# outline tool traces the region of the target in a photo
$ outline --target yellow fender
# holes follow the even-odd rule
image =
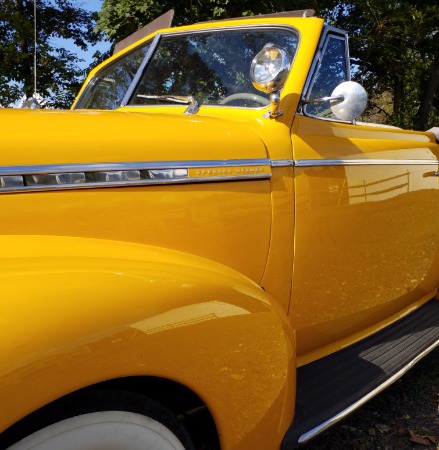
[[[294,336],[281,309],[259,286],[236,271],[211,261],[183,253],[150,246],[114,241],[54,236],[1,236],[0,272],[2,291],[0,338],[0,429],[4,429],[31,412],[69,393],[102,381],[130,376],[154,376],[173,380],[191,389],[205,402],[214,418],[224,449],[258,448],[260,442],[272,434],[273,442],[279,442],[291,422],[294,400]]]

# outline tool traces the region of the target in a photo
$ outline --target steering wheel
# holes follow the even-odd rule
[[[248,93],[238,93],[227,96],[219,102],[220,105],[224,105],[228,103],[236,100],[253,101],[257,103],[261,104],[261,106],[265,106],[269,105],[270,101],[266,98],[256,94]]]

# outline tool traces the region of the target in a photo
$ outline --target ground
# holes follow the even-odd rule
[[[397,450],[428,449],[439,450],[439,348],[426,357],[393,385],[350,416],[306,445],[302,446],[300,450],[321,450],[325,449],[338,450]]]

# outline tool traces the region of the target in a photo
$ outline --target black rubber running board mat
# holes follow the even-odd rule
[[[389,384],[397,379],[423,355],[439,344],[439,301],[431,300],[420,308],[388,327],[365,339],[349,347],[297,369],[296,416],[284,439],[282,450],[294,449],[301,443],[305,442],[333,424],[352,409],[358,407]]]

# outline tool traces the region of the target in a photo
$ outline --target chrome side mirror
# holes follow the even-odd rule
[[[354,123],[355,119],[364,112],[367,104],[367,94],[364,88],[358,83],[351,81],[347,81],[341,83],[335,88],[330,96],[303,101],[302,105],[317,103],[322,103],[329,102],[331,110],[335,117],[341,120]]]
[[[331,94],[330,105],[332,112],[338,119],[345,121],[354,122],[356,118],[364,112],[367,104],[367,94],[364,88],[358,83],[351,81],[346,81],[337,86]]]

